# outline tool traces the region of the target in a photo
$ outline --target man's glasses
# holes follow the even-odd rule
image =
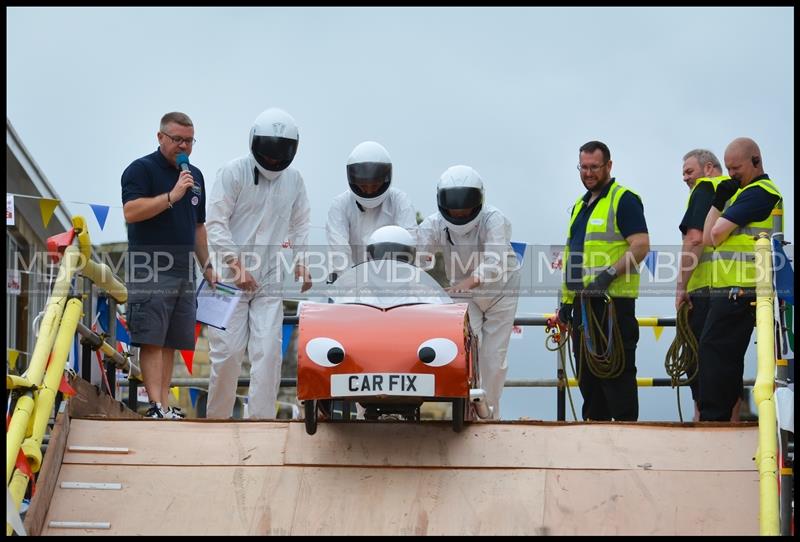
[[[577,170],[584,173],[589,172],[596,173],[602,168],[606,166],[608,162],[598,165],[589,166],[581,165],[580,164],[576,166]]]
[[[196,143],[196,139],[192,138],[185,138],[173,136],[164,132],[160,132],[164,135],[169,138],[177,145],[184,143],[188,145],[192,145]]]

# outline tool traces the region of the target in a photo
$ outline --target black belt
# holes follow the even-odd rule
[[[710,295],[713,297],[725,297],[734,301],[740,298],[748,297],[749,298],[756,298],[756,288],[745,288],[737,286],[732,287],[720,288],[710,288]]]

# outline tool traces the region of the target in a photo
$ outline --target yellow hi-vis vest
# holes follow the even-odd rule
[[[627,250],[629,245],[617,226],[616,215],[620,199],[625,192],[635,193],[615,182],[606,195],[598,200],[587,222],[584,240],[583,261],[582,266],[584,287],[589,285],[597,274],[616,262]],[[609,297],[637,298],[639,289],[639,279],[638,268],[627,274],[618,276],[611,284],[608,290]],[[568,230],[568,235],[576,218],[585,205],[583,197],[579,197],[573,208]],[[565,281],[562,285],[562,302],[570,303],[574,302],[575,292],[568,289]],[[569,259],[569,236],[563,254],[564,270]]]
[[[711,286],[711,261],[714,248],[705,246],[700,258],[698,264],[693,271],[687,284],[686,290],[690,293],[697,290]],[[717,177],[702,177],[697,179],[690,193],[689,200],[687,200],[687,209],[693,193],[701,183],[711,183],[714,192],[719,183],[730,178],[729,176],[719,176]]]
[[[712,287],[717,288],[739,287],[744,288],[755,288],[756,284],[755,249],[755,242],[761,232],[770,234],[783,232],[783,201],[780,193],[772,180],[766,179],[760,179],[737,191],[726,205],[725,209],[732,205],[745,191],[754,187],[759,187],[780,198],[773,209],[769,217],[761,221],[752,222],[743,227],[736,227],[727,239],[715,249],[712,256],[711,273]]]

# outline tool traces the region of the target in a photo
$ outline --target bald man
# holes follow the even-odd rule
[[[736,138],[725,150],[724,161],[731,179],[718,184],[713,202],[705,221],[703,232],[704,245],[714,247],[711,266],[711,300],[708,317],[702,331],[699,347],[700,421],[729,421],[742,386],[745,353],[749,345],[755,323],[755,240],[762,231],[770,235],[783,232],[783,199],[777,187],[764,171],[761,152],[754,140],[747,138]]]

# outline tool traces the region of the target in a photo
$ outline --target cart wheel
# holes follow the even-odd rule
[[[304,404],[305,418],[305,426],[307,434],[311,435],[315,434],[317,427],[317,400],[306,400]]]
[[[460,398],[452,400],[452,426],[453,430],[457,433],[461,432],[464,426],[465,408],[465,403],[466,403],[464,398]]]

